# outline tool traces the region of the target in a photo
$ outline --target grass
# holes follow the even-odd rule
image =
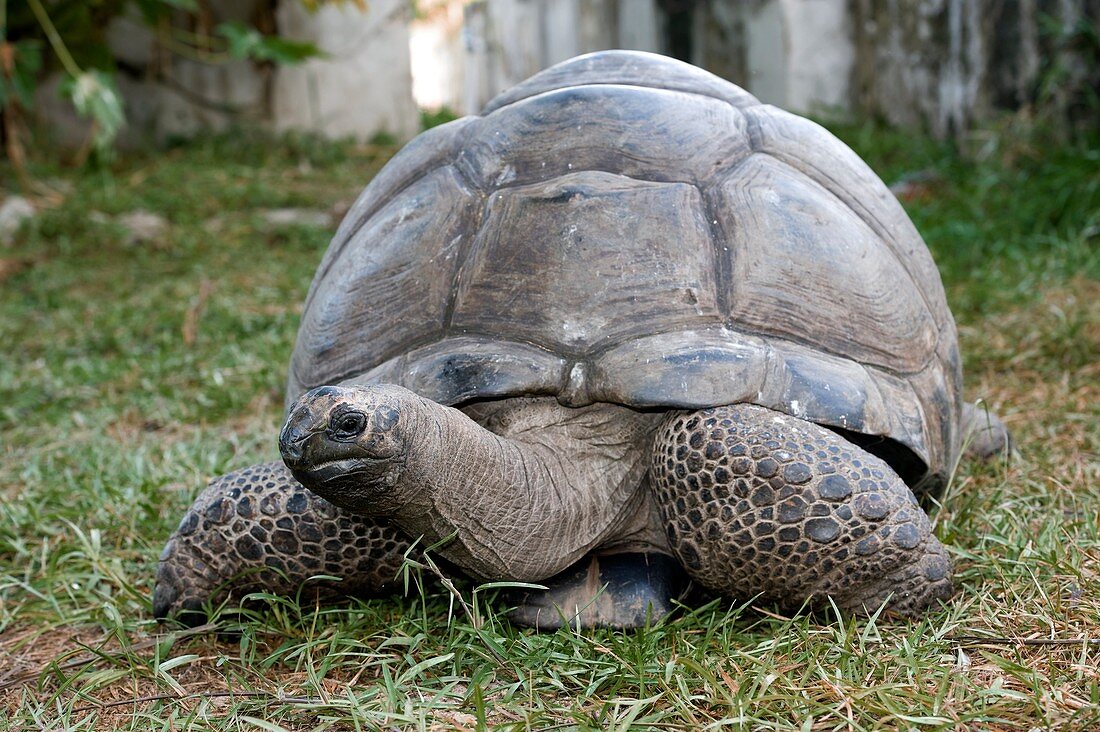
[[[480,729],[653,729],[719,727],[754,729],[1091,729],[1100,726],[1100,217],[1100,149],[1040,149],[1020,140],[991,138],[980,159],[963,160],[943,145],[911,135],[860,126],[837,130],[888,182],[910,175],[907,206],[941,266],[966,358],[968,399],[983,398],[1006,419],[1021,449],[1016,461],[962,465],[934,521],[956,558],[960,593],[949,605],[919,621],[775,615],[766,609],[724,601],[689,609],[644,631],[529,634],[507,625],[491,593],[461,589],[483,620],[476,628],[434,584],[405,598],[320,608],[275,598],[243,620],[236,640],[163,628],[151,619],[150,598],[156,554],[198,489],[213,475],[274,457],[283,383],[301,301],[331,231],[315,227],[270,228],[259,218],[261,210],[285,206],[323,208],[354,196],[389,153],[385,149],[238,133],[155,154],[126,156],[110,172],[82,173],[40,166],[35,174],[72,185],[63,202],[41,214],[0,257],[0,573],[0,729]],[[109,217],[142,207],[170,221],[164,237],[131,246]]]

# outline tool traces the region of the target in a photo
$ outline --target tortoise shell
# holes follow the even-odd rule
[[[768,105],[714,75],[678,61],[645,53],[615,51],[579,56],[540,73],[492,100],[481,114],[431,129],[413,140],[384,167],[355,202],[329,246],[309,291],[290,367],[288,401],[318,384],[395,382],[444,405],[510,396],[554,395],[566,405],[612,402],[638,408],[692,408],[750,402],[837,429],[887,458],[910,484],[947,475],[957,454],[960,372],[956,332],[937,269],[919,234],[887,187],[850,149],[817,124]]]

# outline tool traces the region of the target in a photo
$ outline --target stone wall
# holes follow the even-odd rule
[[[1087,97],[1100,95],[1100,61],[1095,38],[1100,22],[1100,0],[853,0],[851,10],[856,58],[853,80],[852,108],[900,126],[928,128],[940,136],[957,135],[1002,110],[1029,108],[1071,125],[1080,124],[1080,114],[1089,114]],[[1086,124],[1098,125],[1095,105]]]
[[[277,67],[275,74],[272,101],[272,119],[276,130],[296,129],[317,132],[334,137],[352,136],[366,139],[378,133],[386,133],[402,140],[411,138],[419,129],[419,114],[413,98],[409,46],[410,5],[408,0],[370,0],[366,13],[353,4],[327,5],[311,13],[298,2],[280,2],[276,15],[279,33],[290,38],[312,41],[324,52],[325,58],[312,59],[300,65]]]
[[[1096,29],[1100,23],[1100,0],[474,0],[436,0],[466,10],[449,14],[448,44],[437,45],[430,67],[458,69],[440,87],[450,91],[421,98],[429,107],[440,103],[462,113],[473,112],[499,91],[558,60],[593,49],[622,47],[678,54],[748,89],[764,101],[798,112],[827,116],[872,116],[903,127],[924,128],[940,136],[958,135],[1006,110],[1028,109],[1071,124],[1096,126],[1096,98],[1100,84]],[[435,27],[430,17],[414,24],[413,39]],[[685,17],[691,28],[682,34]]]
[[[162,51],[153,34],[137,17],[117,17],[108,29],[108,39],[119,65],[118,84],[126,105],[127,125],[119,142],[124,146],[191,135],[201,130],[222,131],[235,122],[266,124],[277,130],[305,130],[335,137],[351,136],[367,140],[382,132],[404,141],[419,130],[419,112],[413,99],[409,49],[410,3],[406,0],[370,0],[364,12],[353,3],[321,6],[316,12],[308,12],[298,0],[211,0],[207,19],[210,29],[229,20],[270,26],[282,36],[314,42],[326,55],[297,66],[275,66],[240,60],[206,63]],[[36,95],[36,110],[56,144],[76,148],[87,138],[88,126],[58,94],[58,76],[40,85]]]
[[[472,114],[499,92],[554,63],[581,53],[608,48],[630,48],[678,55],[739,84],[765,101],[805,114],[874,116],[900,126],[925,128],[941,136],[958,135],[1005,110],[1032,109],[1079,126],[1097,125],[1095,96],[1100,85],[1096,28],[1100,20],[1100,0],[416,0],[369,0],[365,13],[353,3],[323,6],[311,14],[296,0],[209,0],[211,27],[224,20],[256,21],[259,12],[279,34],[316,43],[327,55],[296,67],[276,67],[242,61],[211,65],[158,52],[151,33],[141,24],[122,18],[109,31],[123,70],[119,83],[128,104],[131,139],[151,133],[157,139],[224,127],[239,119],[259,121],[279,130],[296,129],[368,139],[381,132],[406,140],[418,130],[418,106]],[[57,98],[55,84],[40,87],[39,104],[61,141],[81,141],[85,128]]]
[[[497,94],[542,69],[573,56],[601,49],[622,48],[660,52],[664,50],[661,17],[656,0],[476,0],[463,5],[463,29],[465,44],[462,57],[451,60],[463,66],[463,95],[452,99],[454,110],[463,113],[475,112]]]

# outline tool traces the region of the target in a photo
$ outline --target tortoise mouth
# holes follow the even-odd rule
[[[299,466],[294,470],[308,477],[311,482],[326,484],[337,482],[352,481],[371,483],[383,477],[390,472],[396,461],[392,458],[373,458],[361,457],[342,458],[325,461],[309,466]]]
[[[381,516],[387,514],[404,467],[403,461],[397,457],[384,458],[350,457],[329,460],[310,465],[291,468],[293,476],[308,489],[339,507],[355,514],[369,516]]]

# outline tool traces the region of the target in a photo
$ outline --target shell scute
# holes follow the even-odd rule
[[[736,168],[715,190],[715,212],[730,245],[721,255],[729,258],[730,317],[737,327],[817,346],[831,353],[905,374],[921,370],[934,353],[938,331],[917,287],[897,260],[884,253],[881,238],[855,213],[824,188],[789,166],[766,155],[753,155]]]
[[[390,201],[349,237],[348,243],[335,258],[324,277],[319,278],[302,318],[291,366],[292,380],[300,379],[306,388],[347,378],[408,349],[410,343],[438,338],[442,334],[447,301],[458,264],[458,254],[479,198],[466,189],[454,169],[448,166],[434,171],[409,186],[402,195]]]
[[[316,287],[320,284],[332,263],[342,252],[350,240],[368,220],[392,199],[415,182],[434,171],[437,167],[450,164],[460,149],[477,117],[464,117],[430,129],[415,138],[402,148],[371,180],[353,203],[338,228],[319,266],[306,301],[307,309]]]
[[[767,344],[762,338],[736,333],[720,326],[706,329],[676,331],[642,336],[611,348],[594,359],[590,380],[590,398],[594,401],[620,401],[640,407],[656,407],[674,403],[691,409],[754,400],[760,392],[767,369]]]
[[[486,105],[484,112],[489,113],[530,97],[556,89],[597,84],[608,84],[673,90],[711,97],[742,109],[761,104],[754,96],[718,76],[693,66],[651,53],[626,51],[592,53],[570,59],[538,73],[497,96]]]
[[[530,342],[582,358],[597,348],[661,329],[722,322],[723,316],[717,304],[713,248],[702,211],[701,195],[694,185],[644,182],[595,170],[565,175],[547,182],[497,191],[489,200],[485,221],[460,276],[450,331],[484,333],[487,337]]]
[[[596,84],[558,89],[527,98],[486,117],[473,128],[458,162],[466,173],[486,188],[528,184],[583,170],[598,170],[653,181],[695,182],[708,179],[717,171],[750,153],[746,119],[738,109],[714,98],[663,89]]]
[[[860,216],[883,241],[887,253],[892,254],[917,285],[937,324],[951,321],[939,273],[922,238],[898,201],[881,180],[860,157],[838,139],[815,122],[768,105],[762,105],[745,111],[754,150],[765,153],[793,167],[830,192]]]

